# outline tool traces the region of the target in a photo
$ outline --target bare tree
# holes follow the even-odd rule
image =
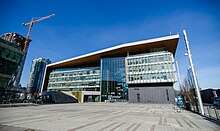
[[[196,112],[198,112],[198,106],[197,102],[195,89],[194,82],[192,78],[192,76],[191,78],[189,74],[186,78],[185,78],[180,90],[180,94],[183,96],[184,100],[185,103],[189,103],[192,108],[193,106],[193,110]]]

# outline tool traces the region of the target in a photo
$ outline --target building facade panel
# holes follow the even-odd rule
[[[134,103],[148,103],[169,104],[173,104],[174,102],[174,98],[175,98],[174,94],[174,90],[172,86],[162,86],[160,87],[133,87],[128,89],[129,98],[129,102]]]

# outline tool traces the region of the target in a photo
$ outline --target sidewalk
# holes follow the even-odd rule
[[[157,104],[139,104],[117,103],[83,103],[79,104],[65,104],[45,105],[24,107],[8,108],[0,108],[0,126],[7,128],[19,128],[41,130],[46,130],[61,131],[65,130],[76,131],[74,130],[89,131],[110,130],[121,131],[172,131],[181,130],[193,131],[197,130],[204,131],[217,131],[220,129],[220,125],[209,120],[199,115],[183,110],[179,113],[175,110],[173,105]]]

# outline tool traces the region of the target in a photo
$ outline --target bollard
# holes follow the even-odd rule
[[[210,113],[209,106],[207,106],[207,109],[209,117],[211,117]]]
[[[181,108],[179,107],[177,107],[177,113],[181,113]]]
[[[216,111],[216,107],[214,108],[217,120],[219,119],[218,116],[218,112]]]

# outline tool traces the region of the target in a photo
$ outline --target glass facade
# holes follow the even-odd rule
[[[149,103],[153,102],[160,103],[171,103],[174,98],[174,93],[173,86],[176,81],[174,61],[174,57],[178,43],[179,35],[174,35],[127,43],[100,50],[79,56],[58,62],[51,64],[47,66],[46,74],[44,76],[44,82],[42,87],[42,91],[51,90],[58,90],[75,96],[79,102],[97,101],[106,102],[122,102],[126,101],[133,102],[140,102]]]
[[[143,83],[152,83],[171,82],[175,82],[176,80],[175,74],[174,61],[172,53],[163,51],[161,52],[150,53],[132,56],[127,57],[128,79],[128,84]]]
[[[127,91],[126,80],[125,61],[125,57],[118,57],[114,58],[102,58],[101,61],[101,89],[102,101],[106,100],[115,99],[123,99],[121,100],[127,99]]]
[[[49,79],[48,89],[51,90],[60,90],[79,91],[100,91],[100,68],[98,67],[91,67],[89,68],[67,68],[57,69],[53,70],[50,74]]]
[[[125,57],[101,58],[100,61],[100,67],[78,68],[63,68],[52,70],[49,76],[49,80],[48,89],[51,90],[64,90],[73,92],[88,91],[94,91],[101,93],[101,101],[110,100],[117,101],[121,101],[128,100],[128,85],[132,86],[136,84],[140,84],[137,86],[145,87],[151,86],[150,82],[151,83],[159,84],[162,83],[172,83],[176,81],[174,63],[174,61],[172,53],[165,51],[161,51],[157,52],[154,52],[129,56]],[[94,97],[91,95],[85,95],[84,93],[84,98],[87,102],[87,97]]]
[[[48,59],[41,58],[37,58],[33,60],[32,63],[30,73],[29,80],[27,86],[27,87],[32,94],[36,92],[36,93],[40,93],[42,85],[44,73],[46,66],[47,65],[51,63],[52,62]]]

